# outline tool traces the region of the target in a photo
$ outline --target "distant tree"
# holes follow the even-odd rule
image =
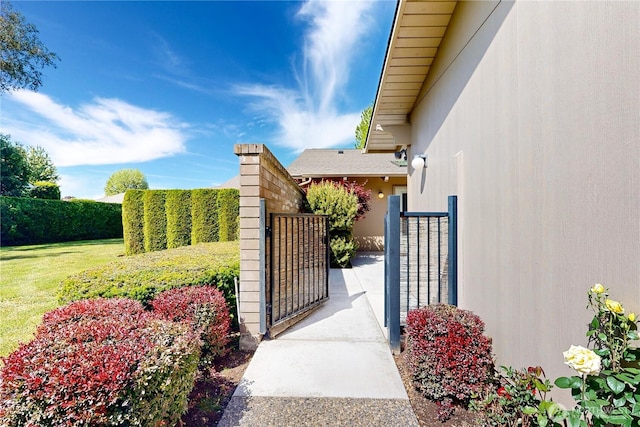
[[[26,157],[26,152],[20,144],[12,141],[10,136],[5,134],[0,134],[0,195],[17,197],[23,196],[28,187],[29,169]]]
[[[43,147],[39,146],[29,147],[26,152],[26,158],[29,169],[29,183],[33,184],[40,181],[56,183],[60,178],[57,172],[57,169],[48,154]]]
[[[35,26],[27,22],[22,14],[15,11],[9,1],[4,0],[0,1],[0,93],[26,88],[35,91],[42,85],[42,74],[40,70],[46,66],[56,67],[55,61],[59,59],[57,55],[46,48],[38,37],[39,32]]]
[[[121,169],[112,174],[108,180],[104,189],[105,195],[108,196],[124,193],[128,189],[148,189],[149,187],[146,179],[143,173],[136,169]]]
[[[361,121],[356,128],[355,133],[356,140],[355,147],[357,149],[363,149],[365,145],[367,136],[369,130],[372,114],[373,107],[373,103],[363,110],[361,114]]]

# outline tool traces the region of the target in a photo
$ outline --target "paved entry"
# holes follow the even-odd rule
[[[320,215],[300,214],[271,214],[271,226],[267,231],[267,247],[269,251],[267,258],[267,315],[269,334],[272,338],[308,315],[311,311],[329,298],[329,272],[328,217]]]

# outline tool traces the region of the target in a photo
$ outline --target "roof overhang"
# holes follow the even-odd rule
[[[397,151],[410,140],[410,126],[409,115],[413,109],[453,14],[457,1],[420,0],[399,0],[377,92],[365,148],[365,152],[374,152]]]

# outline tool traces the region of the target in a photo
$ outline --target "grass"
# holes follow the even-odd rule
[[[26,246],[0,247],[0,357],[6,356],[18,347],[20,342],[26,342],[30,340],[44,313],[58,307],[57,293],[61,281],[68,276],[86,269],[116,260],[124,253],[123,239],[109,239]]]

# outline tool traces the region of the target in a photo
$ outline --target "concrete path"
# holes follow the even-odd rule
[[[384,306],[383,289],[383,256],[378,253],[363,253],[356,258],[353,269],[332,269],[330,273],[330,299],[311,315],[273,340],[261,342],[218,426],[418,426],[401,379],[399,375],[381,327]]]

